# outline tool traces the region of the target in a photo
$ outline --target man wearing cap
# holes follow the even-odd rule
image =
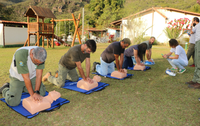
[[[153,62],[152,58],[151,60],[152,50],[151,51],[152,47],[153,42],[154,44],[155,38],[155,37],[151,36],[153,37],[149,37],[151,38],[147,41],[142,42],[142,43],[146,43],[147,45],[146,56],[148,61]]]
[[[113,72],[115,69],[114,60],[116,63],[116,67],[118,71],[123,72],[125,71],[122,68],[122,66],[124,58],[123,59],[124,55],[124,52],[125,48],[129,46],[131,42],[129,38],[125,38],[119,42],[114,42],[109,45],[103,52],[101,55],[100,60],[101,64],[100,64],[96,62],[93,63],[93,71],[95,71],[95,70],[100,74],[105,76],[106,75]],[[120,55],[120,59],[119,61],[119,57]]]

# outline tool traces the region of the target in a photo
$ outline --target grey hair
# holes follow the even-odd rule
[[[37,59],[42,62],[46,62],[45,61],[47,57],[47,53],[45,49],[41,47],[36,47],[38,48],[34,48],[32,52],[33,54],[33,58]]]

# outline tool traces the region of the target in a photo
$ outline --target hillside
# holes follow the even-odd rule
[[[195,13],[195,9],[194,8],[199,6],[196,2],[196,0],[190,0],[192,1],[184,0],[141,0],[143,1],[137,0],[126,0],[125,5],[125,9],[127,10],[123,10],[128,14],[137,12],[153,7],[168,7],[184,10],[190,11],[194,11]]]
[[[86,3],[87,5],[90,0],[2,0],[0,3],[1,3],[7,6],[5,7],[12,8],[14,13],[12,13],[11,18],[12,16],[12,20],[17,21],[25,21],[26,19],[23,15],[27,10],[30,5],[33,6],[38,6],[48,8],[50,8],[53,13],[54,13],[57,18],[66,18],[72,15],[70,14],[73,13],[74,13],[80,10],[80,8],[83,8]],[[63,16],[64,15],[66,16]]]
[[[83,7],[85,7],[85,13],[86,19],[85,17],[86,22],[91,22],[90,18],[93,18],[93,27],[95,25],[94,24],[103,25],[102,23],[100,24],[94,22],[95,20],[98,22],[102,22],[106,19],[108,25],[108,22],[120,19],[127,16],[152,7],[168,7],[180,9],[190,11],[196,12],[200,12],[200,7],[197,3],[196,5],[196,0],[189,1],[187,0],[141,0],[109,0],[59,0],[1,0],[0,3],[4,4],[7,8],[12,8],[14,13],[10,14],[10,19],[16,21],[26,21],[26,19],[23,15],[26,11],[28,9],[29,5],[50,8],[55,15],[58,19],[69,18],[71,18],[71,13],[75,13],[75,17],[76,16],[80,13],[81,13]],[[114,1],[121,2],[120,8],[116,11],[117,15],[113,17],[114,12],[109,11],[105,12],[106,11],[105,7],[106,5],[105,3],[107,2],[110,1],[110,3]],[[97,14],[97,16],[98,17],[94,17],[95,16],[93,13],[90,4],[94,4],[92,5],[95,9],[101,6],[96,4],[102,4],[103,2],[103,4],[101,10],[102,12]],[[112,6],[110,5],[110,6],[111,10],[113,8],[113,4]],[[95,13],[99,11],[97,9]]]

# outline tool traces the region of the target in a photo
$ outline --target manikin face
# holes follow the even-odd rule
[[[150,44],[154,44],[152,43],[156,40],[153,38],[152,38],[150,39],[149,40]]]

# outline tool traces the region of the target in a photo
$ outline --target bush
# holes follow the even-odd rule
[[[169,22],[168,23],[168,27],[166,27],[164,31],[166,35],[169,39],[179,39],[182,35],[186,33],[189,27],[191,21],[187,18],[179,18],[181,19],[176,19],[172,20]]]

